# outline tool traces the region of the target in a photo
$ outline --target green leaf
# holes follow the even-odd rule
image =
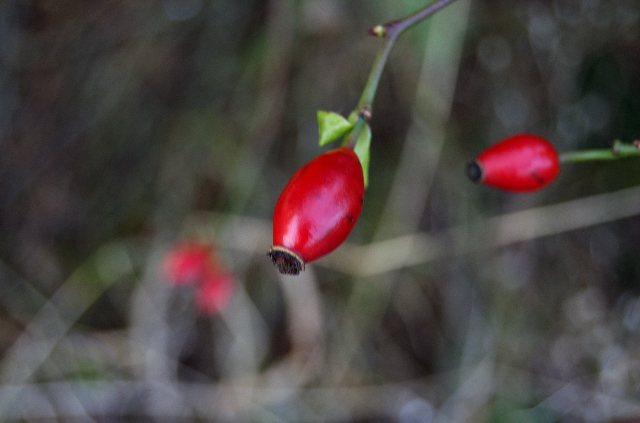
[[[359,159],[363,169],[364,183],[365,188],[367,188],[369,180],[368,175],[370,156],[371,130],[369,124],[365,123],[357,138],[354,150]]]
[[[318,111],[317,116],[319,127],[319,145],[324,146],[338,139],[353,127],[353,124],[351,123],[341,115],[334,112]]]

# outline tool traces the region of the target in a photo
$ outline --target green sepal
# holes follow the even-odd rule
[[[360,161],[363,170],[364,182],[365,190],[368,186],[369,180],[368,175],[370,156],[371,130],[369,125],[365,122],[363,127],[359,134],[355,144],[354,151],[358,157]]]
[[[338,139],[348,131],[353,128],[353,124],[339,114],[334,112],[318,111],[317,116],[319,127],[319,145],[324,146]]]
[[[348,121],[353,127],[356,124],[360,116],[357,110],[357,109],[353,111],[352,111],[348,117]]]

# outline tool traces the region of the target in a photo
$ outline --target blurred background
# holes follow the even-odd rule
[[[368,28],[409,14],[428,2],[413,0],[228,0],[98,1],[4,0],[0,7],[0,421],[424,422],[638,422],[640,412],[640,159],[564,166],[558,179],[544,191],[519,196],[472,184],[465,176],[465,162],[502,137],[526,130],[549,138],[559,151],[609,147],[615,138],[627,142],[640,138],[640,3],[636,0],[460,0],[400,37],[385,69],[373,109],[370,182],[362,215],[348,242],[295,277],[280,277],[265,255],[271,243],[271,217],[278,195],[296,169],[323,151],[317,145],[316,111],[322,109],[347,114],[355,107],[381,41],[366,34]],[[171,285],[161,268],[167,253],[175,244],[192,238],[215,246],[217,258],[236,276],[231,301],[214,314],[199,312],[193,286]]]

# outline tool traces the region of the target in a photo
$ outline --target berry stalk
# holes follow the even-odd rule
[[[636,140],[631,143],[624,143],[619,140],[615,140],[611,149],[606,149],[580,150],[562,153],[560,156],[560,163],[572,163],[590,161],[602,161],[615,160],[623,158],[634,157],[640,156],[640,140]]]
[[[379,37],[384,37],[384,41],[377,54],[373,64],[366,84],[357,106],[356,111],[358,115],[358,120],[355,125],[346,144],[347,147],[353,149],[360,133],[364,127],[364,123],[371,118],[372,107],[377,89],[382,73],[391,51],[399,35],[409,28],[423,21],[455,0],[437,0],[412,14],[404,18],[381,25],[376,25],[367,31],[372,35]]]

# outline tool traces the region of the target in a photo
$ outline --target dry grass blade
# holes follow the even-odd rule
[[[337,269],[358,276],[371,276],[415,265],[427,263],[443,258],[457,256],[476,251],[496,248],[519,242],[530,240],[622,219],[640,214],[640,186],[587,197],[547,206],[543,206],[484,219],[468,225],[460,225],[432,235],[419,233],[393,238],[363,246],[346,245],[338,252],[319,261],[317,264]]]

